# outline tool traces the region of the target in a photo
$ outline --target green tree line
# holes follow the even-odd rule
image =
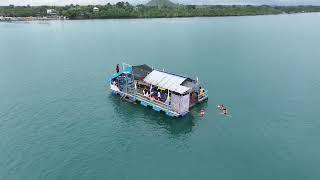
[[[149,18],[172,17],[180,17],[223,16],[233,16],[256,15],[262,15],[275,14],[290,13],[313,12],[320,12],[320,6],[269,6],[265,5],[261,6],[241,5],[242,6],[236,5],[229,6],[223,5],[179,5],[172,7],[158,6],[132,5],[127,2],[119,2],[115,4],[98,5],[96,6],[91,5],[85,6],[76,5],[58,6],[2,6],[0,8],[0,16],[26,17],[31,16],[46,16],[47,14],[46,9],[55,9],[57,15],[64,16],[70,19],[76,19],[121,18]],[[98,7],[100,11],[94,12],[93,10],[94,7]]]

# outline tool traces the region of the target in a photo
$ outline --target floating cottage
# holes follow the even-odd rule
[[[164,111],[168,116],[176,117],[185,116],[193,106],[208,99],[207,92],[202,88],[197,80],[166,72],[153,69],[147,65],[140,65],[134,66],[123,63],[121,71],[118,65],[117,68],[117,72],[110,77],[110,87],[113,94],[118,95],[124,100],[131,102],[137,102],[146,107],[151,106],[156,111]]]

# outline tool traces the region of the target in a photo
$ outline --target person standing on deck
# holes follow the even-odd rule
[[[120,69],[119,68],[119,64],[117,64],[116,67],[116,73],[119,73]]]
[[[158,96],[158,100],[161,101],[161,93],[159,89],[157,96]]]
[[[170,91],[168,90],[167,98],[166,99],[165,104],[168,106],[170,106],[171,101],[170,100]]]
[[[142,91],[144,96],[146,96],[146,89],[144,87],[143,91]]]
[[[199,89],[200,93],[199,92],[200,96],[200,97],[204,96],[204,90],[200,85],[200,91]]]

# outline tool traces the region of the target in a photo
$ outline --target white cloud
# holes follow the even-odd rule
[[[239,4],[248,4],[259,5],[263,4],[280,5],[310,5],[308,4],[316,5],[320,5],[320,0],[171,0],[174,2],[184,4]],[[115,3],[119,1],[127,1],[133,4],[145,3],[149,0],[0,0],[0,5],[7,5],[11,4],[18,5],[56,5],[77,4],[83,5],[92,4],[105,4],[109,2],[111,3]]]

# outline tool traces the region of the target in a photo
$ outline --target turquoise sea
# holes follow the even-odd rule
[[[189,180],[235,180],[318,180],[320,176],[319,166],[320,162],[320,120],[319,116],[320,102],[320,13],[307,14],[243,17],[186,18],[168,19],[92,20],[35,22],[0,23],[0,180],[78,180],[99,179],[174,180],[178,179]],[[123,102],[110,94],[106,79],[114,70],[115,64],[123,62],[134,64],[148,64],[154,67],[176,73],[198,78],[209,92],[209,101],[194,108],[186,118],[174,119],[140,106]],[[230,107],[231,118],[226,118],[216,111],[216,105],[222,103]],[[198,113],[203,106],[206,110],[206,117],[200,118]]]

